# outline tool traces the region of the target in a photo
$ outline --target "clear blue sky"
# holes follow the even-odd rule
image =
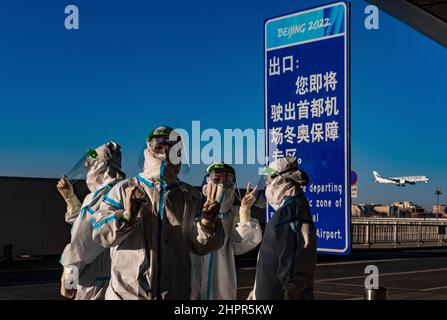
[[[263,128],[263,23],[266,18],[329,2],[297,0],[221,1],[131,1],[103,0],[43,1],[3,0],[0,12],[0,101],[1,113],[0,140],[0,176],[57,177],[68,171],[88,148],[112,139],[123,145],[124,167],[129,174],[136,173],[139,153],[148,132],[161,123],[188,129],[192,120],[200,120],[203,128]],[[379,31],[369,31],[363,28],[365,1],[352,1],[352,165],[359,175],[359,202],[389,203],[394,200],[411,200],[429,208],[434,202],[433,190],[437,184],[447,190],[446,150],[445,143],[447,136],[444,126],[447,113],[445,98],[445,76],[447,72],[447,54],[446,49],[382,12]],[[402,187],[376,185],[371,181],[373,168],[383,175],[428,175],[431,179],[430,185]],[[64,27],[64,7],[69,4],[79,5],[80,13],[80,31],[67,31]],[[240,170],[240,181],[256,180],[256,165]],[[202,166],[185,179],[194,184],[201,183]]]

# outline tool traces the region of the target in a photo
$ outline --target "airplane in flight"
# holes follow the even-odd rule
[[[404,187],[407,184],[414,185],[417,183],[423,183],[427,184],[430,180],[425,176],[419,176],[397,177],[381,177],[377,171],[373,171],[374,181],[375,182],[383,184],[395,184],[395,185]]]

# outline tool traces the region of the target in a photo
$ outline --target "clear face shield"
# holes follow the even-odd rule
[[[204,179],[202,183],[202,187],[203,193],[206,198],[211,200],[216,201],[221,205],[221,214],[223,214],[229,210],[234,204],[234,200],[236,197],[240,203],[241,199],[240,191],[237,185],[235,176],[233,173],[217,170],[208,174]]]
[[[268,167],[266,167],[263,171],[260,177],[256,186],[256,191],[255,196],[256,200],[254,206],[263,209],[265,209],[266,205],[266,198],[265,193],[266,189],[278,175],[274,170]]]
[[[231,173],[227,172],[214,172],[216,171],[209,173],[209,180],[215,184],[224,186],[222,187],[225,188],[231,188],[235,186],[235,175]]]
[[[178,134],[175,134],[171,137],[154,137],[141,148],[140,154],[138,162],[139,169],[142,171],[144,169],[145,157],[146,149],[149,153],[149,154],[155,158],[165,160],[174,165],[180,164],[180,174],[187,174],[190,172],[190,168],[188,158],[186,153],[186,149],[181,138]]]
[[[234,187],[235,193],[235,195],[239,202],[241,201],[241,196],[240,189],[237,183],[236,177],[233,173],[225,172],[215,172],[217,171],[210,173],[208,177],[211,182],[223,188],[223,190],[232,190]],[[221,202],[219,200],[219,199],[217,201]]]
[[[265,179],[266,179],[265,175],[261,175],[257,183],[256,188],[256,197],[257,199],[259,195],[265,191],[266,184]]]
[[[93,166],[98,155],[94,149],[89,149],[87,152],[76,164],[68,173],[64,175],[69,181],[73,186],[82,180],[87,180],[87,175],[89,171]]]
[[[158,137],[151,139],[148,146],[149,150],[149,152],[157,157],[164,157],[168,158],[169,157],[171,148],[175,145],[176,142],[170,141],[168,137]],[[181,157],[181,150],[179,150],[178,157]]]
[[[270,185],[273,181],[273,180],[279,176],[281,175],[278,173],[273,169],[269,167],[266,167],[264,171],[264,176],[260,177],[264,179],[263,180],[264,191],[266,187],[270,186]]]

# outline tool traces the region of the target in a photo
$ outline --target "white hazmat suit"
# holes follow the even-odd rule
[[[92,225],[93,214],[98,209],[103,198],[107,196],[113,185],[122,180],[125,176],[121,169],[121,157],[120,146],[114,142],[110,142],[96,149],[97,157],[91,161],[91,165],[88,170],[87,177],[87,184],[91,193],[87,195],[83,202],[79,207],[79,213],[76,217],[76,210],[69,210],[71,218],[75,217],[74,223],[71,232],[71,240],[64,250],[60,262],[64,267],[64,276],[72,276],[79,275],[75,300],[99,300],[104,299],[106,289],[107,289],[110,277],[110,257],[109,250],[104,248],[94,241],[92,237],[93,228]]]
[[[262,236],[262,231],[258,220],[248,216],[247,221],[240,222],[240,207],[233,205],[235,197],[235,188],[223,188],[219,185],[220,191],[218,194],[224,193],[219,215],[221,219],[225,233],[225,238],[223,246],[218,250],[201,257],[191,253],[192,261],[192,299],[197,300],[235,300],[237,297],[237,283],[235,259],[235,255],[241,255],[253,249],[261,242]],[[206,194],[206,187],[214,183],[208,180],[203,193]],[[248,211],[251,208],[243,208]]]
[[[149,145],[145,152],[144,170],[136,177],[124,181],[115,186],[101,204],[95,215],[93,237],[100,244],[111,249],[112,278],[105,299],[141,300],[160,299],[188,300],[191,295],[191,265],[190,252],[206,254],[221,247],[224,239],[224,232],[221,223],[216,224],[213,230],[203,227],[200,221],[195,219],[196,211],[200,209],[200,192],[189,185],[178,180],[179,165],[173,165],[168,161],[155,157],[149,150]],[[140,203],[136,217],[126,218],[126,191],[130,188],[135,188],[135,192],[132,196],[134,203]]]

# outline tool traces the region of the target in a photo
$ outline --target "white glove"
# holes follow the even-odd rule
[[[69,211],[74,212],[79,211],[82,205],[82,204],[74,193],[73,187],[69,181],[64,175],[58,182],[57,187],[58,190],[64,199],[67,205]]]
[[[64,297],[68,299],[74,299],[76,296],[77,290],[73,288],[70,288],[70,283],[68,282],[67,275],[67,269],[66,271],[64,267],[64,270],[61,277],[61,281],[60,294]]]
[[[251,215],[250,217],[251,209],[251,208],[256,201],[255,192],[257,191],[257,187],[250,191],[250,181],[247,186],[246,192],[241,202],[241,205],[239,213],[240,221],[242,223],[247,223],[250,221]]]
[[[256,300],[254,292],[254,290],[252,290],[249,294],[246,300]]]
[[[73,187],[69,181],[64,175],[58,182],[57,184],[57,188],[59,192],[66,201],[76,195],[74,193]]]

